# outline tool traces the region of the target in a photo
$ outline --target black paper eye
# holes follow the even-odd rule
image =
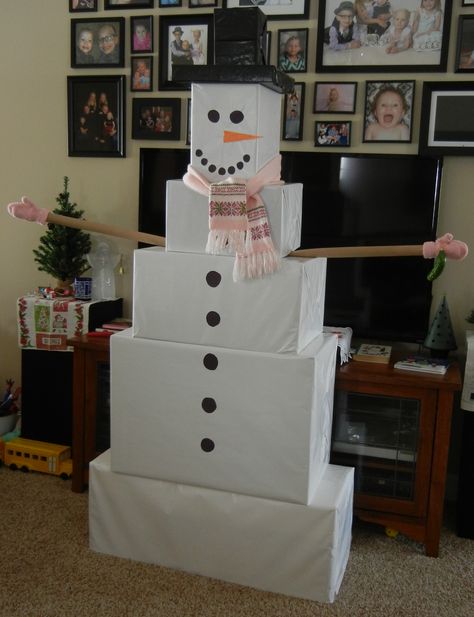
[[[240,111],[236,110],[232,112],[231,111],[230,118],[231,122],[235,124],[238,124],[242,122],[244,118],[244,114]]]
[[[218,111],[216,110],[210,110],[208,113],[208,118],[211,122],[216,123],[219,121],[220,117],[220,115]]]

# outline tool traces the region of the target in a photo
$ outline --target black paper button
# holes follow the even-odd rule
[[[204,366],[209,370],[214,370],[216,369],[218,365],[218,361],[217,357],[213,354],[210,353],[205,355],[203,362]]]
[[[220,283],[222,278],[221,274],[215,271],[209,271],[206,276],[206,280],[207,284],[211,287],[217,287]]]
[[[211,311],[207,313],[206,318],[207,324],[212,327],[219,325],[220,321],[220,316],[217,312],[213,311]]]
[[[201,442],[201,447],[204,452],[211,452],[215,447],[214,441],[208,438],[204,438]]]

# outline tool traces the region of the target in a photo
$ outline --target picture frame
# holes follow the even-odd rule
[[[154,51],[153,20],[153,15],[148,15],[146,16],[134,16],[130,17],[130,53],[133,54],[140,53],[138,54],[151,53]]]
[[[124,50],[125,18],[121,17],[111,18],[79,18],[71,19],[71,68],[108,68],[124,66]]]
[[[433,155],[474,156],[474,116],[472,112],[474,105],[474,83],[469,81],[424,82],[422,95],[419,149],[419,154]]]
[[[393,30],[394,26],[389,20],[389,13],[383,13],[377,16],[381,23],[360,23],[369,19],[366,12],[355,15],[356,8],[353,3],[352,8],[340,0],[319,0],[316,55],[316,73],[373,72],[446,72],[447,63],[452,5],[451,0],[438,0],[441,8],[434,8],[435,26],[439,24],[439,29],[426,34],[422,33],[424,21],[419,19],[420,0],[405,0],[402,7],[397,10],[406,26],[395,36]],[[347,35],[342,35],[338,26],[345,19]],[[386,10],[380,5],[379,11]]]
[[[68,133],[68,156],[75,157],[125,157],[125,75],[88,75],[86,76],[67,76]]]
[[[123,10],[143,8],[153,8],[154,0],[104,0],[104,10]]]
[[[331,148],[338,147],[348,147],[351,145],[352,131],[352,121],[336,121],[329,120],[325,121],[315,121],[315,130],[314,143],[315,147],[327,147]]]
[[[458,27],[456,51],[454,72],[459,73],[470,73],[474,72],[474,15],[460,15],[458,19]]]
[[[219,5],[218,4],[217,0],[188,0],[188,8],[190,9],[197,8],[212,7],[216,7]]]
[[[149,140],[180,140],[181,98],[134,98],[132,101],[132,139]]]
[[[258,6],[267,17],[269,19],[281,20],[298,19],[307,19],[309,16],[309,6],[310,0],[294,0],[290,3],[286,2],[277,5],[273,4],[267,4],[267,0],[223,0],[223,8],[240,8]]]
[[[328,113],[335,114],[351,114],[355,113],[358,82],[316,82],[314,88],[313,113],[324,114]]]
[[[181,7],[182,5],[182,0],[159,0],[159,8],[172,8]]]
[[[278,30],[278,56],[277,61],[279,69],[286,73],[307,72],[308,44],[308,38],[309,28],[301,28],[299,29],[282,29]]]
[[[474,0],[462,0],[462,5],[463,7],[468,6],[466,7],[473,6],[474,6]]]
[[[303,137],[304,109],[305,89],[305,82],[295,82],[294,87],[294,92],[290,94],[286,94],[284,98],[284,108],[282,128],[282,140],[289,141],[301,141]]]
[[[69,0],[69,12],[72,13],[95,12],[97,12],[98,8],[98,0]]]
[[[211,63],[213,59],[213,13],[206,14],[159,16],[159,90],[189,90],[189,84],[172,81],[172,74],[173,64],[205,65]]]
[[[363,142],[392,143],[396,142],[403,143],[410,143],[412,139],[413,112],[415,93],[415,80],[376,81],[366,81],[365,103],[364,110]]]
[[[130,90],[133,92],[149,92],[153,90],[153,55],[146,55],[142,56],[131,56],[131,71]]]

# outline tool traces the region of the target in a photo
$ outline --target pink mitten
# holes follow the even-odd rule
[[[454,236],[450,233],[446,233],[434,242],[425,242],[423,245],[423,256],[426,258],[435,258],[442,249],[445,253],[447,258],[458,260],[464,259],[468,253],[468,247],[466,243],[458,240],[454,240]]]
[[[13,202],[8,204],[7,208],[10,215],[17,218],[32,222],[36,222],[43,225],[47,224],[47,217],[50,211],[44,208],[38,208],[28,197],[22,197],[21,202]]]

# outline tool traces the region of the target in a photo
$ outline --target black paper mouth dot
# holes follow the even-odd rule
[[[218,326],[221,320],[220,316],[217,312],[213,311],[209,311],[206,316],[206,320],[208,325],[212,327]]]

